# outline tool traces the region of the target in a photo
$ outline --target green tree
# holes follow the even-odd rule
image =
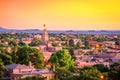
[[[88,40],[85,40],[85,47],[86,49],[90,49],[90,44]]]
[[[119,72],[115,70],[110,70],[108,73],[110,79],[113,80],[119,80],[120,78],[120,72]]]
[[[65,69],[61,68],[63,69],[60,68],[56,70],[55,73],[55,79],[65,80],[77,80],[75,79],[74,78],[72,74],[69,70],[67,70],[64,68]],[[72,78],[73,78],[74,79],[72,79]]]
[[[53,42],[52,45],[52,46],[57,47],[59,46],[58,43]]]
[[[73,60],[74,59],[75,60],[76,59],[74,55],[74,50],[76,50],[72,47],[70,47],[69,50],[69,52]]]
[[[15,40],[11,40],[8,44],[11,49],[11,53],[16,53],[18,48],[18,44]]]
[[[30,77],[21,78],[18,80],[46,80],[46,77],[43,77],[34,76]]]
[[[118,39],[115,43],[115,45],[120,45],[119,41]]]
[[[25,46],[23,47],[19,47],[19,48],[16,54],[17,56],[17,63],[24,64],[28,65],[30,61],[33,63],[33,66],[34,64],[36,68],[42,68],[44,65],[44,58],[43,53],[38,50],[39,49],[28,47],[29,46]]]
[[[52,63],[53,67],[53,71],[55,71],[55,66],[56,66],[58,62],[58,58],[56,54],[54,54],[56,53],[52,54],[50,59],[48,60]]]
[[[74,54],[74,48],[70,48],[69,51],[70,54],[73,58]]]
[[[105,67],[104,64],[97,64],[92,67],[96,67],[99,71],[104,72],[108,72],[109,70],[106,65]]]
[[[21,64],[25,64],[28,65],[30,60],[30,56],[29,55],[31,52],[31,47],[19,47],[17,52],[16,53],[18,60],[17,58],[17,62]]]
[[[79,49],[81,47],[81,43],[79,42],[77,42],[76,47],[76,49]]]
[[[12,62],[12,57],[9,55],[5,53],[0,53],[0,58],[4,63],[5,65],[13,63]]]
[[[23,46],[28,46],[23,42],[19,42],[18,45],[22,47]]]
[[[17,63],[18,61],[18,57],[16,53],[12,53],[11,55],[12,57],[12,61],[13,63]]]
[[[100,78],[101,72],[96,69],[97,68],[91,67],[85,67],[81,69],[80,72],[79,80],[100,80]]]
[[[32,53],[30,54],[30,58],[33,64],[33,66],[34,64],[36,68],[44,68],[44,57],[43,53],[39,50],[35,48],[32,48]]]
[[[6,47],[0,47],[0,53],[6,53],[7,52]]]
[[[113,67],[117,66],[120,66],[120,62],[116,62],[110,65],[111,70],[112,69],[116,69]]]
[[[99,42],[103,42],[103,39],[101,38],[97,38],[96,41]]]
[[[45,43],[40,40],[36,38],[35,37],[29,45],[32,46],[38,46],[43,44]]]
[[[70,39],[69,42],[69,46],[74,47],[74,43],[73,39]]]
[[[6,70],[6,68],[4,66],[2,59],[0,59],[0,80],[2,78],[3,74]]]
[[[15,40],[11,40],[8,44],[8,45],[13,46],[17,46],[18,45]]]
[[[61,50],[57,51],[57,52],[52,54],[50,60],[49,60],[54,66],[55,64],[56,69],[59,68],[64,68],[69,69],[71,66],[74,67],[74,63],[73,59],[72,59],[70,54],[69,54],[67,50]]]

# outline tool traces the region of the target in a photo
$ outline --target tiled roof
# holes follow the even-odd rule
[[[117,53],[119,54],[115,54],[117,55],[112,58],[116,59],[120,59],[120,53]]]
[[[28,66],[17,64],[9,64],[11,65],[6,65],[6,68],[10,69],[21,68],[31,68]]]

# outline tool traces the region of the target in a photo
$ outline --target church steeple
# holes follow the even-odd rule
[[[47,25],[44,24],[43,26],[45,27]]]
[[[45,24],[43,25],[44,29],[44,30],[42,31],[47,32],[46,25]]]
[[[48,39],[48,34],[45,23],[43,26],[44,28],[42,36],[42,40],[45,42],[48,42],[49,38]]]

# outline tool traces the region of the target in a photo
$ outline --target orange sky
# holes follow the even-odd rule
[[[0,0],[0,26],[5,28],[20,29],[43,29],[43,25],[44,23],[46,24],[48,29],[55,30],[63,30],[67,29],[80,30],[104,30],[102,29],[111,30],[120,30],[120,0]]]

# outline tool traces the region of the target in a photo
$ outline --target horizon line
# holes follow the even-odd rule
[[[69,30],[74,31],[120,31],[120,30],[113,29],[115,30],[107,29],[85,29],[87,30],[83,29],[85,30],[81,29],[83,30],[77,29],[78,30],[74,29],[63,29],[65,30],[61,29],[57,30],[59,29],[48,29],[47,27],[48,32],[49,30],[60,31],[71,31]],[[42,30],[44,29],[32,28],[28,29],[30,28],[23,29],[11,28],[5,28],[0,26],[0,28],[7,29],[11,30],[9,29],[16,30],[33,30],[31,29],[36,30]]]

